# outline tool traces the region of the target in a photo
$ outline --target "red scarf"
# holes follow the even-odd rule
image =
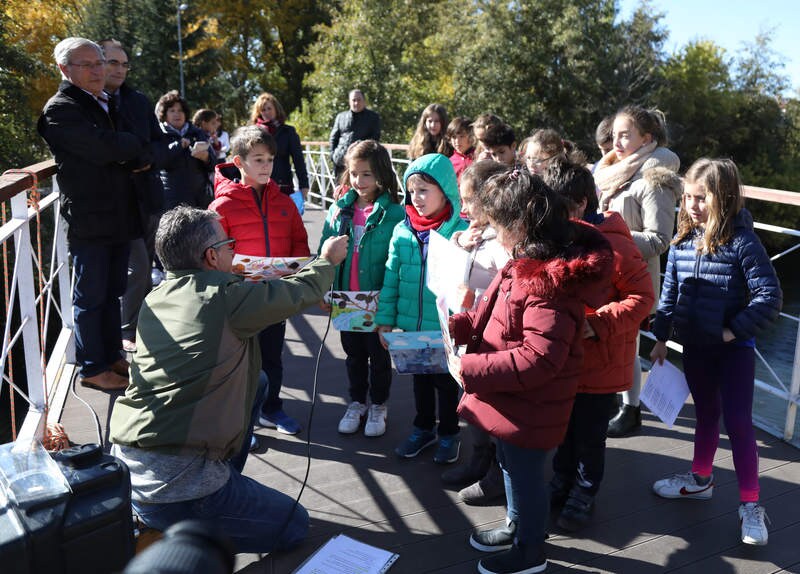
[[[269,134],[274,136],[280,124],[277,120],[272,120],[268,121],[259,116],[256,121],[256,125],[266,128]]]
[[[420,215],[413,205],[405,205],[406,213],[414,230],[419,231],[428,231],[432,229],[436,229],[443,223],[450,218],[452,211],[452,206],[448,200],[446,207],[442,209],[432,217],[427,217]]]

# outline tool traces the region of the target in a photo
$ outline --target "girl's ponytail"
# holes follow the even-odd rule
[[[650,134],[659,147],[666,147],[668,143],[668,134],[665,114],[660,109],[646,109],[640,106],[630,105],[624,107],[617,112],[616,116],[622,115],[631,118],[641,134]]]

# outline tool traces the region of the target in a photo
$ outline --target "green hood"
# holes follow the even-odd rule
[[[405,173],[403,183],[404,189],[407,189],[407,181],[410,176],[416,173],[424,173],[434,178],[453,207],[453,213],[450,219],[456,218],[460,217],[461,205],[456,175],[450,159],[443,154],[433,153],[420,157],[411,163]],[[409,193],[405,193],[405,205],[411,205]]]

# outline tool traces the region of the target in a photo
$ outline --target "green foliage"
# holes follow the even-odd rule
[[[44,154],[44,148],[35,128],[36,118],[31,114],[19,113],[27,108],[26,95],[26,79],[32,71],[43,72],[43,66],[24,52],[18,45],[10,40],[8,15],[4,11],[0,11],[0,74],[0,172],[33,163]]]
[[[458,21],[461,2],[445,0],[363,2],[358,0],[345,0],[332,13],[331,22],[317,27],[318,39],[309,49],[307,62],[314,64],[314,70],[306,79],[307,96],[302,115],[298,117],[298,124],[306,127],[308,136],[326,139],[336,113],[347,108],[346,97],[351,88],[360,88],[365,93],[369,106],[381,114],[383,122],[383,140],[390,142],[407,142],[423,108],[432,101],[449,105],[453,98],[450,83],[453,67],[450,55],[453,47],[446,39],[459,37],[452,34],[451,22]]]

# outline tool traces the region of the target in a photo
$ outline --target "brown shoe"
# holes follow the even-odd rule
[[[123,391],[127,388],[128,384],[127,378],[123,377],[112,371],[108,370],[92,377],[84,378],[80,380],[81,385],[85,387],[107,392]]]
[[[130,364],[125,358],[121,358],[110,366],[110,370],[117,374],[127,379],[129,375],[129,370]]]

